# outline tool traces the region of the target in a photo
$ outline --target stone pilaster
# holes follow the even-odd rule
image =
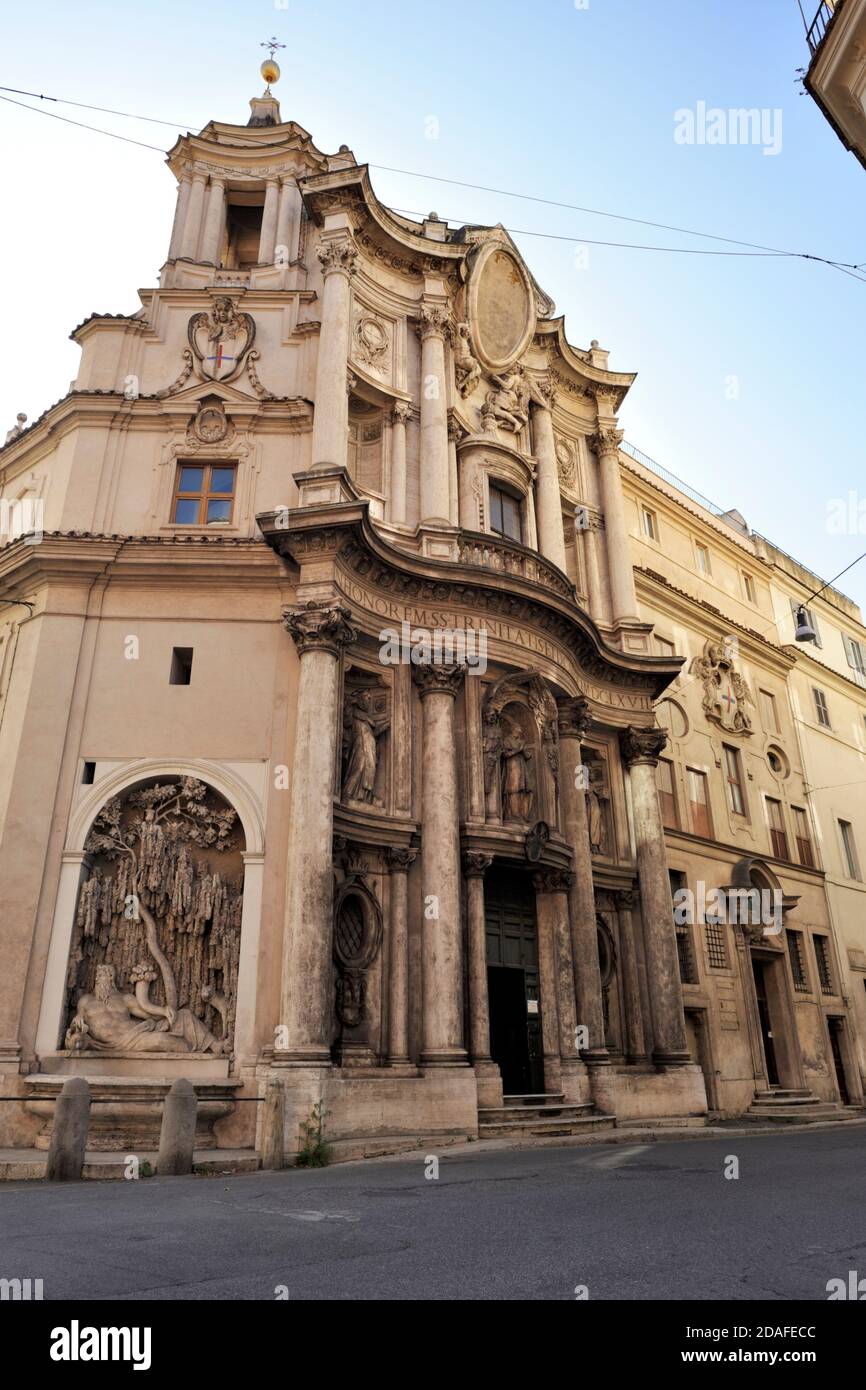
[[[282,176],[280,183],[280,188],[274,252],[276,256],[279,247],[285,247],[285,252],[279,254],[283,263],[293,260],[297,253],[297,237],[301,213],[301,198],[294,176]]]
[[[620,735],[622,754],[630,782],[644,933],[645,952],[654,1041],[653,1060],[660,1064],[681,1065],[691,1061],[686,1045],[683,1003],[669,878],[656,782],[656,769],[659,756],[667,741],[667,735],[659,728],[631,726]]]
[[[258,254],[258,262],[262,265],[269,265],[273,263],[275,249],[280,188],[279,181],[275,178],[269,178],[266,182],[266,188]]]
[[[388,1002],[388,1062],[390,1066],[408,1066],[410,1062],[409,1051],[409,952],[408,929],[408,872],[416,857],[416,850],[400,847],[392,847],[386,852],[390,871],[390,908]]]
[[[577,1005],[577,1025],[587,1029],[588,1045],[580,1055],[587,1063],[605,1063],[609,1060],[604,1038],[602,991],[598,952],[594,888],[587,816],[585,779],[582,773],[581,741],[590,726],[589,706],[585,699],[558,700],[558,723],[560,758],[560,789],[564,834],[573,851],[572,868],[574,877],[569,892],[569,913]]]
[[[411,415],[411,407],[408,401],[397,401],[391,409],[391,468],[390,491],[390,520],[395,524],[406,524],[407,484],[406,457],[406,427]]]
[[[212,175],[208,196],[201,250],[201,260],[216,266],[219,262],[220,245],[222,236],[225,204],[225,180]]]
[[[412,671],[422,702],[422,932],[422,1066],[462,1065],[468,1061],[463,1039],[462,979],[462,936],[460,886],[459,800],[455,738],[455,701],[465,673],[463,666],[415,665]]]
[[[192,183],[190,173],[184,172],[178,186],[176,206],[168,256],[169,259],[175,259],[180,253],[183,237],[184,225],[190,197]]]
[[[287,860],[287,892],[283,963],[281,1023],[287,1030],[287,1047],[277,1055],[280,1061],[299,1063],[328,1063],[332,1007],[330,990],[333,919],[333,869],[332,864],[333,800],[336,769],[340,663],[344,647],[358,638],[345,607],[312,605],[283,611],[284,624],[296,644],[300,659]]]
[[[202,220],[202,214],[207,176],[204,171],[193,171],[190,194],[185,217],[181,245],[180,256],[185,259],[196,260]]]
[[[450,480],[445,343],[450,334],[450,323],[447,306],[435,302],[423,301],[419,311],[418,331],[421,342],[421,365],[420,422],[421,524],[430,523],[440,526],[451,526]]]
[[[539,551],[562,571],[566,571],[566,560],[558,466],[551,408],[552,390],[550,404],[542,405],[536,399],[531,406],[532,420],[533,452],[537,462],[536,507]]]
[[[321,243],[316,249],[324,279],[315,389],[315,405],[312,448],[313,470],[346,465],[348,434],[347,364],[349,355],[351,299],[350,281],[357,268],[357,251],[349,235],[344,232]]]
[[[455,527],[459,525],[459,516],[460,508],[457,446],[466,433],[460,424],[454,419],[449,419],[448,428],[449,454],[449,519]]]
[[[484,890],[484,875],[492,862],[492,855],[479,852],[466,852],[463,857],[463,869],[466,882],[470,1040],[470,1054],[473,1064],[490,1062],[489,1008],[487,974]]]
[[[637,605],[625,512],[618,450],[623,438],[623,432],[615,427],[616,421],[612,416],[609,422],[599,421],[599,428],[590,441],[599,461],[602,507],[604,513],[613,623],[637,620]]]
[[[629,1060],[634,1062],[646,1060],[646,1050],[641,1003],[640,986],[634,932],[633,910],[636,905],[636,894],[629,889],[614,893],[614,901],[618,915],[620,954],[622,966],[622,979],[626,1032],[626,1053]]]

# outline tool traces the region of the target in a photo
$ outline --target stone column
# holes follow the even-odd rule
[[[195,260],[197,255],[207,175],[201,171],[195,171],[192,176],[192,184],[183,229],[180,254],[181,258]]]
[[[178,186],[176,206],[168,256],[169,259],[175,259],[179,255],[182,242],[185,220],[189,203],[191,190],[191,177],[188,172],[184,172]]]
[[[546,1094],[556,1094],[562,1091],[562,1077],[560,1051],[561,1043],[558,991],[555,891],[557,874],[548,872],[539,872],[532,877],[536,895],[536,912],[541,1005],[542,1040],[544,1064],[544,1084]]]
[[[561,499],[552,414],[549,404],[542,406],[537,400],[532,406],[532,432],[534,453],[537,465],[536,504],[538,535],[539,552],[565,573],[566,567],[566,555],[562,520]]]
[[[626,1034],[626,1054],[630,1061],[643,1061],[646,1057],[646,1044],[644,1034],[639,978],[632,912],[635,905],[635,894],[628,889],[613,894],[619,922],[619,939],[622,970],[622,979]]]
[[[599,459],[601,493],[605,524],[613,623],[637,618],[637,610],[632,563],[625,514],[618,450],[624,436],[612,420],[611,425],[599,423],[599,429],[590,442]]]
[[[445,305],[425,301],[420,305],[418,331],[421,340],[420,451],[421,495],[420,501],[421,522],[449,526],[451,516],[445,342],[450,331],[448,311]]]
[[[587,580],[587,591],[590,615],[596,622],[605,622],[608,617],[601,580],[599,556],[599,538],[602,522],[600,516],[588,513],[588,528],[581,532],[576,531],[576,538],[582,536],[584,551],[585,569]]]
[[[202,239],[201,260],[217,265],[219,261],[220,241],[223,227],[225,180],[212,175]]]
[[[275,239],[275,256],[279,247],[285,247],[285,252],[279,252],[281,264],[286,264],[294,258],[297,240],[296,227],[299,220],[301,201],[295,178],[291,176],[284,176],[281,180]]]
[[[587,1029],[588,1047],[580,1049],[581,1058],[590,1063],[607,1063],[609,1059],[605,1043],[601,980],[598,953],[596,915],[586,802],[586,785],[581,753],[581,742],[591,723],[588,703],[584,698],[558,700],[558,723],[560,758],[560,776],[559,781],[564,835],[572,850],[572,869],[574,878],[569,890],[569,913],[577,1005],[577,1026]]]
[[[273,263],[276,240],[278,209],[280,190],[279,181],[275,178],[269,178],[266,182],[266,188],[258,254],[258,264],[269,265]]]
[[[466,1064],[467,1056],[463,1041],[462,976],[462,934],[460,888],[459,803],[454,711],[456,697],[465,673],[463,666],[415,665],[412,670],[422,700],[422,784],[421,807],[422,831],[422,1066]]]
[[[646,964],[654,1041],[653,1060],[660,1064],[681,1065],[691,1061],[686,1044],[682,992],[665,845],[656,785],[656,769],[659,756],[667,741],[667,735],[656,727],[630,727],[620,735],[623,760],[627,766],[630,784],[644,932]]]
[[[569,914],[569,895],[573,887],[574,873],[566,871],[552,870],[540,876],[545,880],[544,892],[548,895],[554,936],[557,1001],[561,1066],[561,1088],[567,1100],[581,1102],[588,1099],[587,1075],[586,1068],[581,1059],[577,1038],[577,1018],[574,969]]]
[[[467,903],[468,977],[469,990],[470,1054],[473,1064],[491,1062],[490,1047],[484,891],[484,874],[493,861],[492,855],[480,852],[465,852],[463,859],[463,868],[466,881]]]
[[[357,267],[357,252],[349,236],[342,232],[338,237],[323,242],[317,248],[324,279],[316,377],[312,451],[313,467],[346,466],[348,431],[348,403],[346,379],[349,350],[351,301],[350,280]]]
[[[341,652],[358,635],[347,619],[351,616],[343,606],[314,606],[284,610],[284,622],[298,649],[300,660],[291,796],[289,844],[287,862],[287,896],[283,962],[281,1023],[287,1028],[288,1041],[279,1061],[328,1063],[332,1006],[330,990],[333,919],[333,803],[336,769]]]
[[[386,852],[390,870],[390,910],[388,1000],[388,1066],[406,1066],[410,1065],[409,1046],[409,950],[408,927],[408,871],[417,856],[415,850],[394,846]]]
[[[391,410],[391,475],[390,498],[390,520],[395,524],[406,524],[407,481],[406,464],[406,426],[411,414],[411,407],[409,401],[396,401]]]

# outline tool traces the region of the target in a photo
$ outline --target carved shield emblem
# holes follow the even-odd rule
[[[225,382],[235,377],[240,371],[255,338],[255,324],[250,314],[238,311],[232,299],[226,296],[215,298],[211,311],[194,314],[189,321],[188,338],[200,372],[206,379]]]

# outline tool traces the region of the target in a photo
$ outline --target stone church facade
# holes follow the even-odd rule
[[[271,1076],[285,1082],[287,1148],[319,1100],[334,1142],[441,1140],[507,1131],[519,1109],[542,1133],[594,1124],[688,1118],[744,1111],[773,1086],[835,1103],[831,1072],[817,1089],[801,1060],[821,1031],[794,1014],[784,932],[751,923],[732,927],[727,974],[689,980],[672,911],[671,838],[659,769],[681,735],[669,700],[690,679],[700,695],[690,720],[739,747],[752,725],[740,656],[724,647],[729,628],[678,597],[696,656],[686,670],[681,643],[658,641],[662,585],[634,564],[631,477],[617,417],[634,376],[610,369],[606,350],[571,346],[553,305],[504,229],[414,222],[384,207],[349,149],[325,156],[266,92],[245,127],[213,122],[168,152],[179,195],[167,260],[135,315],[93,315],[75,330],[82,366],[70,393],[0,450],[0,496],[41,523],[0,550],[0,847],[3,900],[0,1057],[2,1143],[45,1146],[61,1079],[81,1073],[94,1085],[96,1147],[152,1146],[161,1098],[172,1077],[188,1075],[198,1090],[200,1143],[254,1147],[258,1098]],[[810,920],[831,935],[818,867],[789,883],[745,839],[698,830],[701,875],[721,890],[778,888],[786,916],[805,897]],[[766,958],[784,1065],[773,1081],[764,1052],[752,957]],[[789,657],[751,645],[783,696]]]

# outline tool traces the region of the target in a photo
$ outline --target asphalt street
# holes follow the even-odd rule
[[[812,1133],[470,1153],[439,1152],[439,1170],[417,1157],[336,1166],[323,1170],[59,1185],[36,1182],[0,1184],[0,1278],[43,1278],[45,1300],[110,1299],[196,1300],[535,1299],[571,1300],[584,1285],[590,1299],[827,1300],[826,1281],[866,1270],[866,1127]],[[739,1161],[739,1178],[726,1178],[732,1156]]]

